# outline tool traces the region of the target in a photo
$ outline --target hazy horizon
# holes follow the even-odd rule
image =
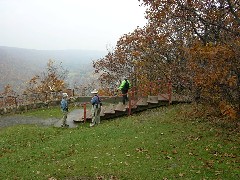
[[[106,52],[103,50],[99,50],[85,49],[52,49],[54,50],[50,49],[41,49],[27,48],[20,47],[6,46],[0,45],[0,48],[4,48],[15,49],[27,50],[40,51],[91,51]]]

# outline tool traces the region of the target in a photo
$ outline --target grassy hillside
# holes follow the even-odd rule
[[[133,116],[120,118],[109,121],[104,121],[98,126],[93,128],[89,128],[89,123],[81,124],[78,128],[74,129],[47,127],[40,127],[29,125],[24,125],[0,129],[0,179],[78,179],[151,179],[227,179],[232,180],[240,178],[239,164],[240,160],[239,155],[239,134],[235,131],[233,131],[235,127],[227,126],[227,124],[215,125],[203,118],[199,119],[190,118],[187,114],[191,113],[192,109],[191,105],[175,105],[177,106],[164,107],[147,111]]]

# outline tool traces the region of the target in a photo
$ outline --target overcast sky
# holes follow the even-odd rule
[[[0,0],[0,46],[5,46],[25,48],[47,50],[77,49],[96,50],[102,50],[106,51],[107,47],[115,47],[117,40],[124,34],[131,32],[139,26],[142,27],[147,23],[144,17],[144,8],[139,6],[138,0]]]

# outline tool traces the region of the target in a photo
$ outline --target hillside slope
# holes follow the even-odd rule
[[[89,73],[93,71],[92,65],[92,61],[103,57],[105,52],[101,51],[79,50],[43,50],[25,49],[9,47],[0,46],[0,71],[1,75],[0,80],[0,91],[2,91],[3,87],[7,84],[13,85],[14,89],[19,90],[25,87],[25,82],[35,75],[41,73],[44,69],[49,59],[54,60],[58,65],[61,61],[65,69],[69,70],[69,77],[67,81],[71,85],[76,82],[81,83],[85,75],[89,77]]]

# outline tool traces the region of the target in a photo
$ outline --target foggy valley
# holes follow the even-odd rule
[[[21,91],[29,80],[35,75],[39,75],[46,69],[47,63],[49,59],[53,60],[57,64],[62,63],[63,68],[69,70],[68,76],[66,80],[70,88],[73,88],[74,83],[79,84],[85,83],[91,79],[93,72],[92,61],[101,58],[105,56],[106,52],[102,51],[84,50],[41,50],[27,49],[8,47],[0,46],[0,71],[1,75],[0,82],[0,92],[8,83],[12,86],[15,91]]]

